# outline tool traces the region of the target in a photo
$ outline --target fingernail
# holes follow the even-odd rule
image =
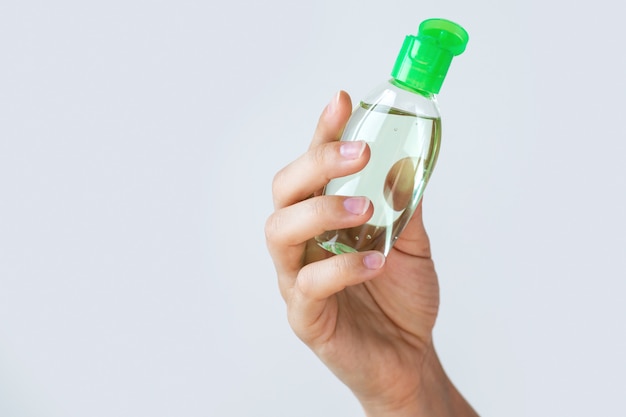
[[[329,114],[333,114],[337,108],[339,100],[340,92],[337,92],[328,104],[326,108],[327,113]]]
[[[351,213],[357,215],[362,215],[368,210],[370,203],[370,199],[363,197],[352,197],[344,200],[343,204],[346,210]]]
[[[365,148],[366,143],[363,141],[350,141],[346,142],[342,142],[340,146],[340,153],[344,158],[349,159],[355,159],[359,158],[362,154]]]
[[[379,252],[375,252],[365,256],[363,259],[363,262],[366,268],[374,270],[382,267],[385,262],[385,258],[383,254]]]

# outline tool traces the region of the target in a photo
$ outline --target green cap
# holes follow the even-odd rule
[[[446,19],[427,19],[420,24],[417,36],[410,35],[406,37],[391,74],[394,79],[401,85],[407,86],[413,89],[424,91],[435,94],[439,92],[451,63],[453,56],[459,55],[465,50],[469,37],[467,32],[459,25]]]

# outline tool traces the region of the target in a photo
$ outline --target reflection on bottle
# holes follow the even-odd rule
[[[395,211],[399,211],[407,207],[410,202],[414,188],[417,164],[415,162],[416,158],[407,157],[400,160],[394,164],[387,174],[385,180],[385,185],[383,193],[387,202]]]

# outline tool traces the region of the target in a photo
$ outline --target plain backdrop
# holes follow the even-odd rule
[[[416,1],[324,0],[314,1],[60,1],[1,0],[0,5],[0,417],[250,416],[303,417],[363,415],[352,395],[290,331],[264,240],[264,221],[272,211],[270,185],[275,172],[306,150],[320,112],[338,89],[349,91],[355,101],[387,78],[403,40],[427,17],[444,17],[461,23],[471,35],[466,53],[454,60],[439,98],[443,122],[443,144],[437,168],[424,197],[425,217],[440,278],[442,305],[435,332],[436,347],[452,379],[482,416],[626,416],[626,325],[626,182],[625,73],[622,5],[612,0],[587,2],[464,0]]]

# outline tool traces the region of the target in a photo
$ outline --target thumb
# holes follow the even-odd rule
[[[430,242],[423,223],[422,210],[423,203],[420,202],[406,227],[400,235],[394,246],[394,248],[409,255],[426,258],[430,258],[431,256]]]

